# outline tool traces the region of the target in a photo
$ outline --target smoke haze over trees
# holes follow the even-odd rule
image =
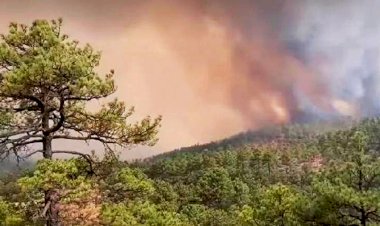
[[[374,226],[380,224],[380,124],[379,107],[380,77],[379,72],[380,31],[376,10],[380,4],[372,0],[361,1],[242,0],[232,1],[225,0],[89,1],[17,1],[3,0],[0,5],[0,226],[130,225],[173,226],[203,225],[208,226],[252,225],[257,226]],[[149,158],[130,161],[124,159],[158,154]]]
[[[66,22],[65,31],[83,42],[89,42],[103,51],[104,72],[111,64],[120,75],[115,79],[119,89],[117,95],[132,105],[139,105],[138,115],[154,114],[167,116],[163,124],[157,149],[168,150],[182,146],[219,139],[243,130],[292,121],[307,121],[314,118],[329,118],[341,115],[360,116],[372,115],[378,113],[378,104],[375,97],[379,91],[378,51],[379,25],[376,19],[378,2],[374,0],[359,1],[303,1],[297,0],[277,1],[208,1],[192,0],[183,2],[167,0],[151,1],[48,1],[11,1],[3,0],[0,9],[0,31],[5,31],[9,22],[16,21],[28,23],[36,18],[52,18],[63,17]],[[182,130],[180,137],[170,139],[172,132]]]

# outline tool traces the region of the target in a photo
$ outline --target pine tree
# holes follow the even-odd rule
[[[61,32],[62,19],[50,21],[42,20],[35,20],[31,26],[13,23],[9,27],[9,33],[0,36],[0,118],[2,122],[0,126],[0,157],[5,158],[11,154],[20,159],[26,158],[36,154],[41,153],[45,159],[52,159],[55,154],[63,153],[81,156],[91,163],[90,156],[77,150],[62,150],[54,149],[51,143],[55,140],[74,140],[86,142],[92,141],[99,142],[105,146],[107,150],[112,150],[113,145],[123,147],[136,144],[144,144],[151,145],[155,143],[157,131],[160,123],[160,118],[152,119],[148,116],[138,123],[132,124],[127,121],[133,113],[133,108],[127,109],[125,103],[116,99],[102,106],[99,111],[93,112],[86,109],[87,103],[107,97],[116,91],[113,78],[113,69],[103,77],[98,74],[95,69],[99,65],[100,53],[93,50],[90,45],[81,46],[78,41],[73,41],[66,35]],[[60,195],[53,189],[49,189],[45,195],[45,203],[47,211],[47,225],[59,225],[57,203]]]
[[[336,157],[328,161],[325,168],[315,179],[313,183],[313,188],[315,197],[315,207],[313,211],[316,219],[331,219],[335,221],[339,218],[339,224],[358,225],[366,226],[372,223],[380,223],[380,193],[379,189],[380,183],[380,162],[378,153],[371,149],[371,143],[368,134],[359,130],[353,129],[347,132],[336,133],[334,137],[327,144],[335,154],[340,154]]]

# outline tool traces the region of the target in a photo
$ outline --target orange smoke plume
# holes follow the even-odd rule
[[[226,12],[214,12],[205,8],[201,1],[189,1],[179,3],[175,1],[158,1],[142,6],[143,15],[137,23],[126,29],[124,46],[126,54],[124,61],[128,77],[120,83],[140,83],[135,84],[143,94],[134,101],[145,112],[152,112],[164,115],[161,144],[166,147],[175,147],[179,145],[188,145],[220,138],[247,129],[257,128],[269,124],[287,123],[299,110],[292,91],[295,85],[321,106],[328,105],[319,93],[326,93],[322,86],[316,86],[315,75],[306,67],[284,50],[277,40],[269,35],[265,27],[255,18],[255,26],[246,28],[254,30],[256,35],[248,38],[229,21]],[[135,88],[131,85],[125,92],[126,96]]]
[[[101,70],[108,71],[110,67],[115,69],[118,88],[118,96],[136,107],[138,115],[163,115],[163,123],[157,148],[161,150],[169,150],[177,147],[219,139],[247,129],[254,129],[270,124],[282,124],[293,120],[309,106],[300,106],[299,95],[324,111],[338,111],[348,115],[356,113],[355,108],[345,101],[336,98],[332,98],[320,75],[291,53],[279,36],[282,18],[275,20],[277,14],[290,18],[295,16],[297,12],[296,1],[284,1],[280,0],[268,1],[188,0],[184,1],[168,0],[142,1],[123,0],[105,1],[100,0],[82,1],[69,0],[65,1],[21,2],[4,0],[3,8],[0,7],[0,32],[6,31],[8,22],[13,21],[28,23],[37,18],[52,18],[63,17],[65,32],[81,42],[88,42],[103,53],[102,66]]]

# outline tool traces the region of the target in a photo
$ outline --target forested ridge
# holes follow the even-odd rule
[[[349,128],[322,133],[302,140],[283,139],[231,148],[222,148],[201,152],[178,152],[172,157],[130,163],[118,160],[115,156],[107,156],[103,159],[97,159],[93,173],[89,172],[86,161],[80,159],[62,160],[40,160],[34,169],[16,176],[12,175],[2,177],[0,189],[1,202],[0,209],[0,220],[7,225],[43,225],[39,214],[41,206],[42,191],[50,186],[58,188],[65,194],[61,201],[60,214],[64,225],[378,225],[380,221],[379,213],[380,197],[380,169],[379,148],[380,118],[365,119]],[[299,126],[291,127],[286,131],[302,134]]]
[[[340,117],[329,120],[320,120],[316,122],[287,124],[282,126],[269,126],[254,130],[249,130],[218,141],[214,141],[204,144],[197,144],[192,146],[179,148],[172,151],[157,155],[150,158],[146,158],[145,161],[150,161],[175,156],[177,153],[182,154],[186,152],[195,153],[193,152],[216,151],[226,149],[237,148],[252,144],[264,144],[272,141],[287,140],[287,142],[291,142],[308,140],[324,133],[350,128],[359,122],[350,117]]]
[[[208,225],[307,226],[380,225],[380,118],[372,118],[359,121],[348,120],[307,124],[293,124],[246,132],[221,141],[180,149],[170,153],[135,162],[121,161],[119,150],[126,150],[137,145],[155,145],[162,117],[152,118],[148,116],[134,123],[128,121],[135,110],[116,98],[92,111],[87,109],[89,102],[111,97],[116,90],[113,70],[102,76],[95,71],[100,61],[100,54],[89,45],[81,45],[61,32],[62,20],[36,20],[30,25],[12,23],[9,27],[9,33],[0,36],[0,157],[1,161],[0,192],[0,225],[46,225],[50,226],[69,225],[112,225],[117,226],[150,225],[154,226],[173,225]],[[89,154],[80,150],[67,150],[54,144],[55,140],[90,142],[98,142],[104,149],[103,156],[96,152]],[[57,158],[57,154],[69,154],[68,159]],[[38,156],[35,164],[30,160],[30,156]],[[12,157],[19,165],[12,164]]]

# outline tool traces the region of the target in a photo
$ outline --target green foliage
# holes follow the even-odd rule
[[[100,60],[100,52],[94,50],[89,44],[81,45],[76,40],[72,40],[62,32],[62,19],[49,21],[45,20],[36,20],[30,26],[23,24],[11,23],[7,34],[0,34],[0,160],[11,156],[19,160],[30,157],[35,154],[42,154],[43,158],[51,160],[55,154],[69,154],[79,156],[87,161],[89,166],[85,167],[80,161],[72,160],[40,161],[34,171],[19,180],[19,184],[23,191],[29,199],[26,205],[29,210],[43,209],[42,214],[46,216],[46,225],[58,225],[60,204],[67,202],[79,209],[80,205],[71,202],[87,194],[92,190],[97,191],[98,182],[89,179],[82,169],[93,172],[92,157],[77,150],[57,150],[53,145],[53,141],[62,139],[86,142],[99,142],[107,152],[113,152],[115,147],[125,147],[138,144],[147,145],[155,144],[161,117],[153,119],[146,117],[134,123],[128,122],[134,111],[133,107],[128,109],[124,102],[116,99],[104,104],[96,111],[91,111],[87,109],[89,102],[109,97],[116,91],[113,77],[114,70],[104,75],[98,75],[97,70]],[[116,189],[129,190],[142,190],[149,193],[152,189],[147,188],[148,184],[137,185],[141,175],[135,174],[133,169],[131,172],[123,171],[116,175],[116,180],[120,180],[122,185],[115,184]],[[94,208],[85,213],[92,217],[97,216],[97,210],[98,206],[95,199],[87,200]],[[38,219],[41,215],[36,211],[35,215]],[[99,196],[93,192],[94,197]],[[45,204],[39,206],[40,202]],[[73,222],[71,218],[67,220]]]
[[[107,225],[123,226],[146,225],[155,226],[186,225],[180,215],[174,212],[170,212],[162,210],[160,211],[157,206],[148,202],[132,202],[134,203],[120,204],[104,204],[102,211],[103,222]]]
[[[155,191],[152,196],[152,199],[155,204],[159,205],[160,208],[165,210],[172,211],[177,211],[179,202],[179,195],[171,184],[167,182],[159,180],[158,180],[154,182]]]
[[[222,168],[212,168],[205,171],[198,180],[196,186],[198,195],[199,194],[201,199],[204,204],[208,204],[212,207],[223,207],[233,200],[231,199],[234,197],[235,193],[234,185],[228,173],[228,171]]]
[[[83,221],[83,225],[150,225],[154,226],[175,225],[183,225],[228,226],[232,225],[277,226],[304,226],[376,225],[380,223],[380,155],[378,151],[380,124],[378,120],[366,120],[354,127],[307,138],[304,142],[283,139],[234,149],[216,150],[198,153],[178,153],[170,158],[160,158],[146,162],[128,163],[119,161],[112,153],[107,153],[103,160],[98,159],[94,166],[94,174],[89,174],[87,162],[83,159],[57,160],[40,160],[33,170],[25,173],[18,179],[4,178],[0,184],[0,195],[4,197],[0,203],[0,220],[7,220],[8,224],[38,224],[38,217],[32,214],[41,209],[44,192],[55,189],[62,195],[61,217],[75,226]],[[291,130],[285,132],[291,137],[297,136],[298,130],[306,132],[299,126],[295,131]],[[69,219],[75,211],[75,219]]]
[[[47,191],[51,189],[85,189],[88,185],[89,181],[83,174],[83,172],[80,172],[78,165],[78,161],[74,159],[70,160],[47,160],[45,159],[38,162],[36,168],[31,175],[20,178],[19,183],[22,189],[26,192],[33,190]]]
[[[0,226],[15,226],[19,225],[20,226],[24,224],[23,216],[16,211],[10,204],[0,199]]]
[[[277,184],[265,189],[259,197],[259,202],[255,207],[253,211],[253,218],[251,221],[258,225],[286,225],[293,226],[300,225],[296,212],[297,208],[303,207],[296,205],[300,202],[300,197],[295,190],[285,185]]]
[[[2,41],[0,51],[0,58],[3,65],[13,67],[3,75],[4,77],[1,88],[1,92],[15,95],[35,93],[35,88],[42,86],[38,81],[43,81],[43,85],[52,87],[58,84],[67,82],[67,87],[72,95],[81,96],[92,96],[105,95],[113,91],[114,87],[113,81],[110,77],[104,81],[94,72],[93,68],[99,64],[100,54],[96,52],[87,44],[84,48],[80,48],[77,41],[69,41],[67,35],[61,34],[61,25],[62,21],[54,21],[51,23],[45,20],[36,20],[31,27],[14,23],[9,26],[9,34],[2,36]]]
[[[146,199],[153,195],[155,191],[153,181],[147,178],[147,177],[141,170],[137,169],[133,169],[126,167],[110,175],[105,181],[105,185],[106,193],[105,191],[106,196],[115,202],[127,200],[142,199]]]
[[[189,204],[184,206],[183,206],[180,213],[187,217],[192,225],[207,225],[210,220],[211,217],[207,207],[205,205],[197,204]]]
[[[25,214],[28,221],[36,223],[42,220],[40,209],[44,202],[44,195],[49,191],[55,191],[61,198],[60,200],[62,204],[69,203],[76,200],[84,198],[91,194],[92,191],[96,186],[92,180],[87,176],[86,171],[81,171],[82,161],[78,159],[64,160],[51,160],[46,159],[38,161],[34,171],[23,176],[17,182],[21,189],[21,193],[25,195],[22,198],[22,210]]]
[[[53,154],[62,152],[52,149],[51,144],[53,140],[59,139],[100,142],[110,150],[110,144],[122,146],[141,144],[153,145],[156,141],[156,136],[161,118],[152,119],[147,117],[136,123],[127,122],[134,111],[133,108],[127,108],[124,102],[116,99],[105,104],[96,112],[87,110],[87,103],[93,100],[98,100],[112,95],[116,90],[113,78],[115,71],[111,70],[107,75],[99,75],[96,70],[100,61],[100,52],[94,50],[89,44],[80,45],[78,41],[72,40],[66,35],[62,33],[62,20],[36,20],[29,26],[22,24],[12,23],[9,27],[9,33],[0,36],[0,137],[1,145],[0,156],[6,156],[13,152],[20,158],[20,152],[31,149],[30,144],[42,144],[43,149],[32,154],[43,152],[44,158],[51,158]],[[79,154],[69,149],[63,153],[72,154]]]
[[[208,206],[197,204],[190,204],[183,206],[180,213],[184,215],[188,220],[190,225],[200,225],[221,226],[236,225],[237,222],[235,217],[233,215],[233,211],[210,208],[206,207]]]
[[[335,150],[339,151],[340,157],[327,162],[324,170],[316,176],[312,187],[315,194],[315,199],[316,205],[320,208],[330,208],[328,217],[332,219],[331,213],[335,213],[335,217],[339,216],[341,223],[356,223],[367,224],[371,222],[380,222],[379,213],[380,215],[380,174],[380,160],[377,153],[373,153],[369,148],[370,140],[367,134],[359,130],[353,130],[346,133],[341,133],[334,140]]]

